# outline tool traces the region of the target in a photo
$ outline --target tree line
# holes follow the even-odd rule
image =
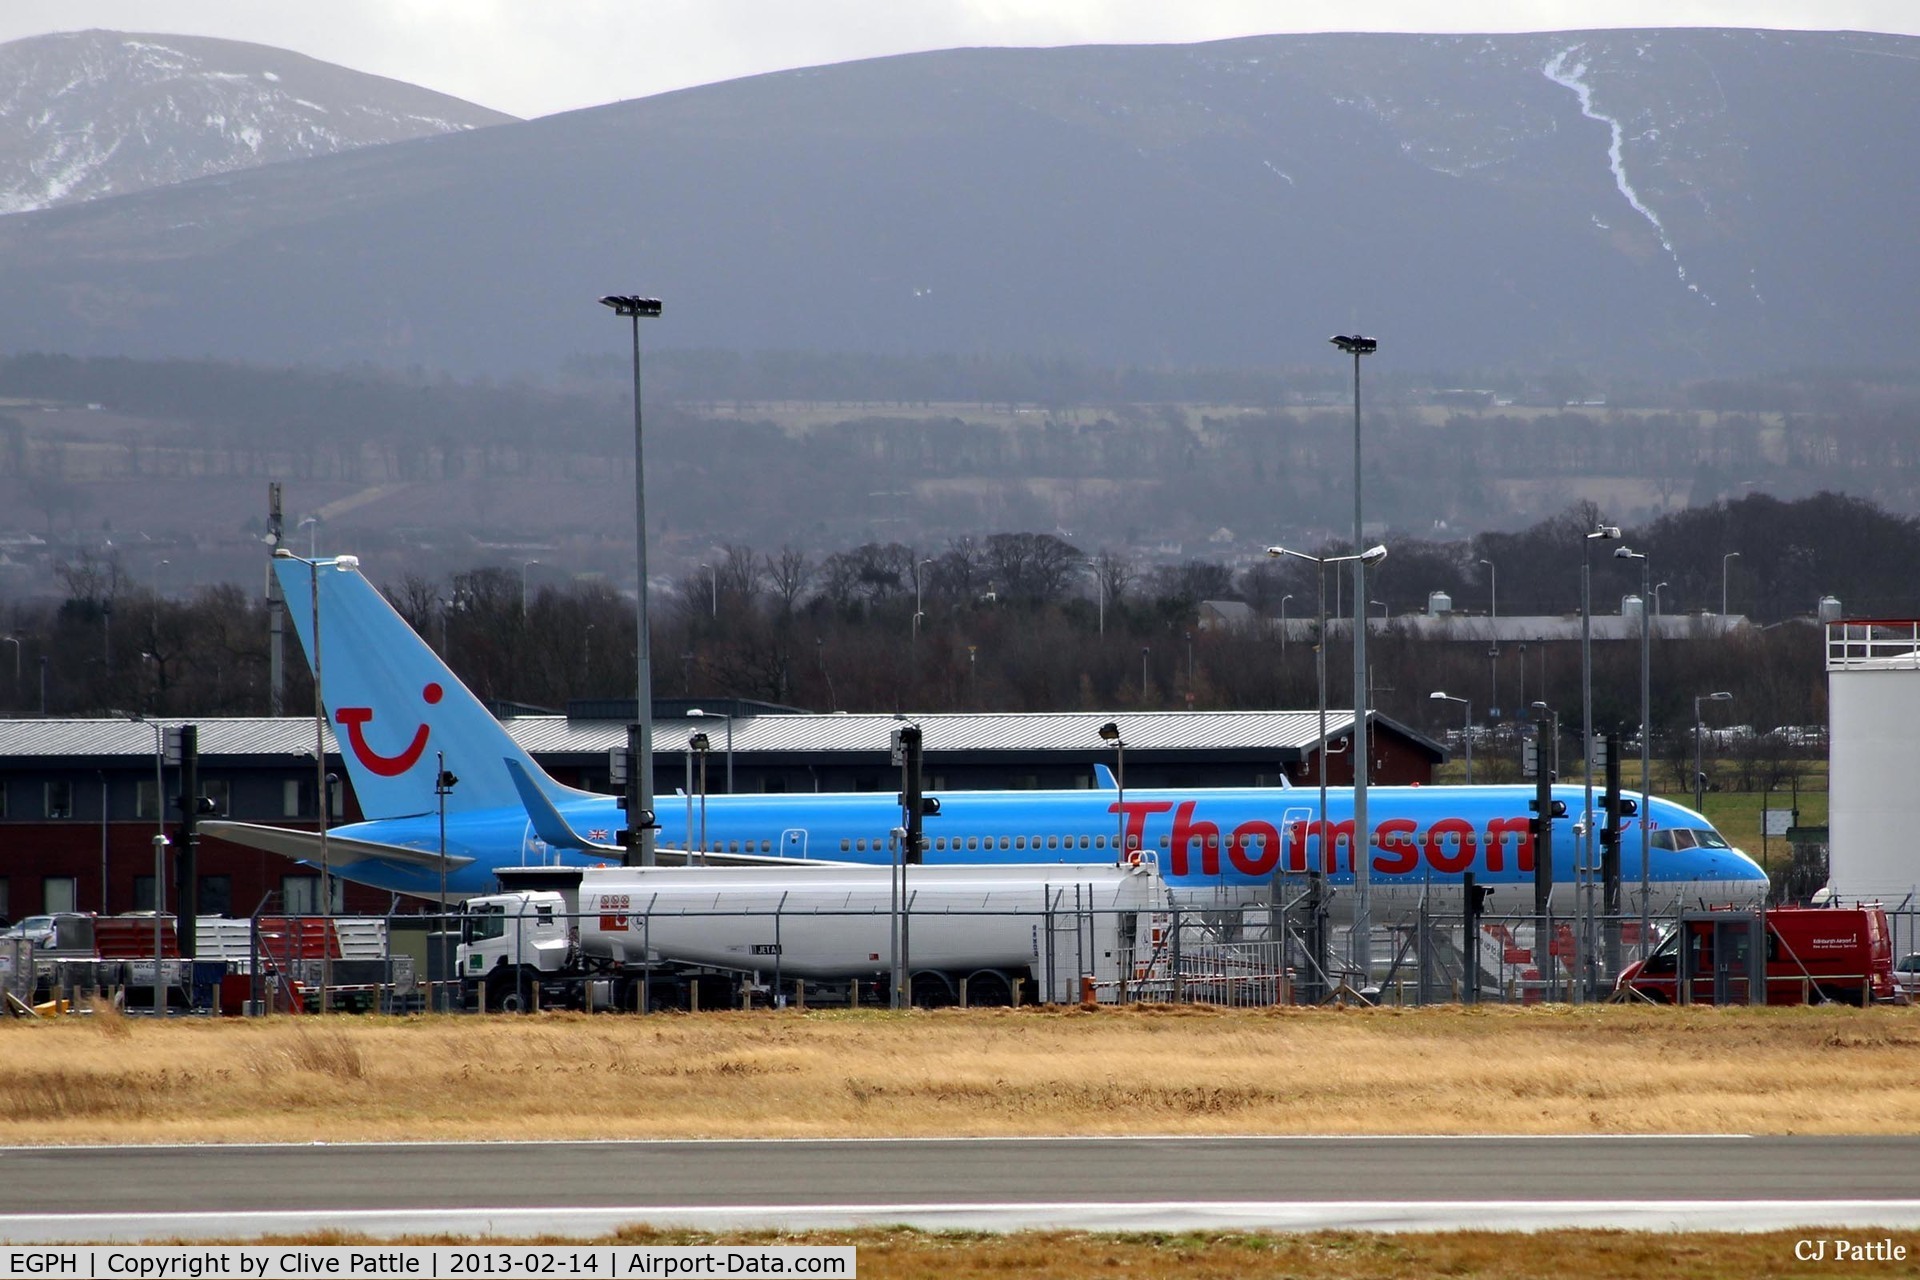
[[[821,711],[887,712],[1312,708],[1319,699],[1312,629],[1217,625],[1205,602],[1244,602],[1256,619],[1311,618],[1317,585],[1314,567],[1288,557],[1238,565],[1195,559],[1151,566],[1112,548],[1084,548],[1057,534],[1021,532],[949,539],[937,547],[877,541],[824,555],[730,544],[653,594],[650,615],[656,696],[753,699]],[[0,669],[6,715],[56,715],[261,715],[270,709],[265,602],[234,584],[203,590],[186,600],[160,598],[110,558],[83,557],[62,566],[65,600],[11,605]],[[599,581],[545,582],[533,591],[515,569],[485,565],[438,580],[414,574],[381,585],[395,606],[483,700],[560,710],[570,699],[630,696],[635,665],[633,602]],[[1899,597],[1898,578],[1920,550],[1920,529],[1853,500],[1824,495],[1795,504],[1751,497],[1624,531],[1675,594],[1701,594],[1741,564],[1738,597],[1791,608],[1835,581],[1869,599]],[[1684,779],[1697,694],[1727,691],[1733,702],[1712,704],[1717,725],[1752,726],[1732,754],[1756,783],[1779,783],[1812,741],[1802,730],[1826,722],[1822,629],[1799,622],[1734,629],[1718,639],[1653,641],[1651,696],[1659,759]],[[1466,698],[1489,745],[1528,703],[1547,701],[1574,733],[1581,699],[1578,642],[1502,646],[1424,640],[1392,626],[1369,642],[1371,706],[1436,739],[1463,727],[1460,706],[1431,699],[1434,690]],[[1500,613],[1563,612],[1598,513],[1578,506],[1528,530],[1451,543],[1393,539],[1373,582],[1397,574],[1451,593],[1461,607],[1498,582]],[[1597,643],[1592,678],[1596,727],[1638,730],[1639,645]],[[1345,632],[1328,636],[1328,705],[1353,704]],[[311,684],[289,628],[283,706],[292,715],[312,706]],[[1595,561],[1597,602],[1638,586],[1638,573],[1606,556]],[[1492,781],[1515,772],[1515,752],[1484,746],[1478,775]],[[1852,554],[1844,565],[1813,551],[1817,536],[1842,538]],[[1348,554],[1338,542],[1312,549],[1314,555]],[[1729,537],[1738,542],[1739,560],[1722,560]]]

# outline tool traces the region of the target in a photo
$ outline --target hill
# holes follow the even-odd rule
[[[1197,46],[943,51],[769,75],[561,115],[295,161],[0,221],[0,349],[324,363],[359,360],[462,371],[547,373],[572,355],[620,350],[624,339],[595,300],[606,292],[646,291],[667,302],[648,344],[728,350],[1041,353],[1102,362],[1230,366],[1325,365],[1327,333],[1354,327],[1382,338],[1381,362],[1403,369],[1565,368],[1687,377],[1817,365],[1913,367],[1920,259],[1903,250],[1920,196],[1920,40],[1850,33],[1664,30],[1484,36],[1338,35],[1261,37]]]
[[[407,84],[338,67],[280,49],[228,40],[92,30],[35,37],[0,45],[0,213],[17,213],[145,190],[245,168],[511,121],[513,117]]]

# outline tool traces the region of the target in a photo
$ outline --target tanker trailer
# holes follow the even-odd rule
[[[684,1002],[691,970],[727,976],[729,1004],[746,988],[783,989],[795,982],[889,985],[899,928],[910,990],[918,1004],[1006,1004],[1022,998],[1076,1003],[1084,976],[1095,978],[1101,992],[1153,965],[1154,915],[1168,909],[1166,888],[1150,859],[1136,865],[961,865],[897,867],[826,864],[757,867],[533,868],[502,871],[503,893],[465,901],[458,964],[472,1001],[492,1009],[529,1007],[622,1008]],[[718,1003],[709,983],[699,1002]]]

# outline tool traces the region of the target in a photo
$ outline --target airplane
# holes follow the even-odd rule
[[[322,623],[323,694],[364,819],[327,832],[329,873],[401,894],[452,901],[495,891],[498,867],[608,865],[626,857],[616,834],[627,824],[615,797],[565,786],[547,775],[358,570],[357,557],[310,560],[282,557],[273,562],[287,600],[315,600],[314,610],[288,610],[310,657],[314,616]],[[1352,789],[1328,787],[1323,821],[1316,790],[1289,787],[1128,789],[1122,796],[1105,765],[1095,765],[1095,788],[1071,790],[943,791],[934,796],[940,811],[925,821],[925,863],[1044,864],[1153,860],[1177,903],[1214,908],[1270,902],[1275,892],[1304,887],[1310,866],[1322,870],[1335,923],[1352,918]],[[1491,910],[1522,915],[1533,907],[1533,839],[1528,820],[1534,787],[1374,786],[1368,793],[1373,835],[1369,887],[1374,919],[1459,909],[1466,871],[1496,893]],[[706,798],[705,852],[686,853],[693,834],[675,803],[657,804],[659,861],[805,865],[893,863],[902,811],[890,793],[723,794]],[[1658,797],[1651,801],[1648,911],[1668,911],[1679,902],[1752,905],[1765,896],[1767,875],[1693,810]],[[205,821],[202,833],[319,865],[319,833],[229,821]],[[1561,785],[1554,793],[1566,811],[1553,819],[1554,903],[1571,910],[1581,788]],[[1623,910],[1639,911],[1641,847],[1638,819],[1622,821]],[[445,797],[444,844],[436,782],[441,757],[459,782]]]

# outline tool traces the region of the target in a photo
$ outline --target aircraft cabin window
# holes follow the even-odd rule
[[[1028,844],[1025,836],[1020,836],[1016,838],[1015,847],[1024,850]]]
[[[977,850],[979,846],[979,838],[971,836],[967,838],[967,849],[970,851]]]
[[[999,849],[1006,850],[1010,848],[1010,838],[1005,836],[999,837]]]
[[[1090,848],[1090,837],[1084,834],[1079,836],[1078,841],[1078,847],[1083,850]]]
[[[1059,846],[1059,837],[1055,835],[1048,837],[1047,844],[1047,848],[1056,850]]]
[[[841,852],[847,852],[851,850],[851,841],[847,838],[842,838],[840,842]]]

